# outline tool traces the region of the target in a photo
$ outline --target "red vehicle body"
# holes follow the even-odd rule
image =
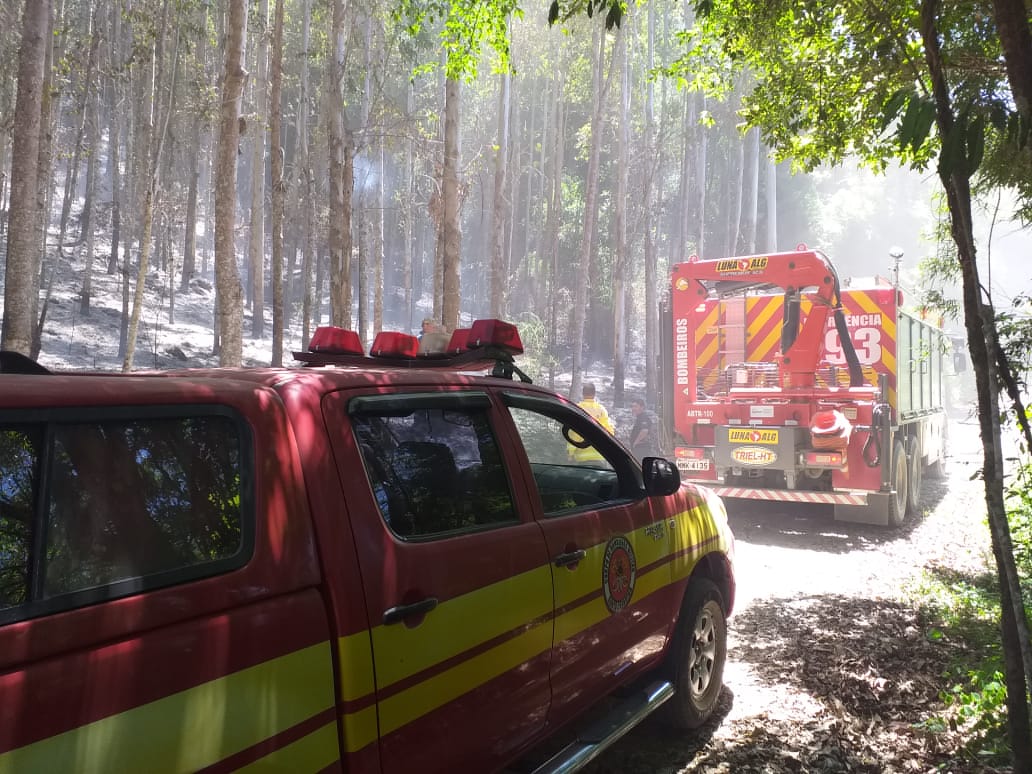
[[[942,331],[904,311],[901,291],[886,282],[842,288],[832,263],[819,251],[803,250],[676,264],[671,273],[671,338],[668,345],[669,395],[665,412],[672,418],[675,460],[685,478],[706,483],[724,497],[834,505],[837,519],[899,525],[918,505],[924,468],[941,475],[945,454],[947,420],[944,408],[943,361],[949,346]]]
[[[635,718],[680,695],[681,721],[717,697],[723,660],[723,618],[733,607],[732,540],[717,496],[678,482],[676,468],[661,459],[644,470],[613,438],[568,401],[536,386],[462,371],[478,364],[363,357],[337,368],[332,354],[298,353],[312,368],[224,369],[141,375],[47,373],[29,368],[0,374],[0,771],[227,771],[254,766],[269,771],[426,772],[493,771],[519,757],[617,688],[634,695]],[[415,495],[417,474],[369,440],[371,429],[406,427],[420,432],[432,418],[435,433],[455,438],[454,459],[482,455],[476,464],[436,465],[420,474],[428,491]],[[612,466],[590,469],[538,464],[536,448],[521,440],[521,422],[574,429],[600,450]],[[453,529],[418,536],[402,521],[421,508],[436,519],[447,505],[457,508]],[[580,744],[546,772],[598,753],[597,739]],[[410,475],[407,507],[394,507],[391,475]],[[423,437],[397,444],[414,454],[443,447]],[[209,541],[230,518],[242,524]],[[708,642],[687,638],[701,625]],[[376,467],[384,459],[397,461],[391,472]],[[496,373],[519,371],[501,359]]]

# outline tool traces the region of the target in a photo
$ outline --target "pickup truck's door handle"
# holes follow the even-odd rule
[[[383,625],[391,625],[400,622],[408,618],[424,615],[435,609],[438,605],[438,599],[434,597],[430,597],[415,603],[395,606],[386,610],[383,615]]]
[[[553,561],[556,567],[561,567],[574,565],[585,559],[586,553],[585,549],[578,549],[568,552],[562,553],[555,557]]]

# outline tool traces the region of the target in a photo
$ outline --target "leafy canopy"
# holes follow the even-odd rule
[[[440,28],[439,36],[445,56],[444,68],[447,78],[470,81],[476,77],[482,49],[486,45],[498,55],[500,68],[507,69],[511,68],[509,50],[509,19],[524,17],[518,0],[400,0],[395,18],[406,23],[411,36],[416,37],[424,27]],[[419,68],[417,72],[424,72],[440,66],[435,62],[430,62]]]
[[[918,4],[851,0],[831,4],[818,0],[699,0],[696,5],[697,22],[684,36],[686,52],[669,70],[684,82],[714,94],[726,80],[748,72],[756,86],[745,96],[740,112],[746,124],[761,128],[765,141],[781,159],[792,159],[797,167],[808,170],[827,162],[838,163],[852,156],[873,167],[883,169],[890,158],[923,170],[935,158],[940,165],[972,175],[982,164],[987,144],[1014,152],[1026,137],[1009,95],[1006,79],[999,62],[999,41],[987,10],[976,1],[943,2],[937,21],[955,109],[954,128],[948,146],[941,147],[935,127],[935,111],[920,32]]]

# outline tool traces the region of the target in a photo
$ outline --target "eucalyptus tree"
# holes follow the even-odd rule
[[[399,15],[408,21],[410,32],[415,35],[426,25],[439,29],[440,40],[444,55],[442,64],[430,63],[427,68],[441,67],[445,78],[443,153],[440,177],[441,216],[439,230],[439,254],[436,259],[442,279],[442,297],[438,317],[448,329],[458,327],[461,296],[459,283],[461,254],[459,133],[460,129],[460,81],[473,79],[478,71],[482,46],[488,45],[500,56],[500,67],[509,68],[509,18],[522,16],[516,0],[491,0],[487,3],[476,0],[432,0],[425,2],[402,0]]]
[[[271,159],[271,252],[270,267],[273,302],[271,366],[282,366],[283,354],[284,316],[283,267],[283,231],[285,187],[282,141],[282,100],[285,0],[274,0],[272,44],[272,56],[270,68],[270,137]]]
[[[37,229],[36,192],[38,184],[42,94],[44,79],[43,73],[50,6],[49,0],[26,0],[22,18],[22,41],[19,54],[17,99],[13,135],[10,207],[8,213],[8,225],[2,341],[0,347],[27,355],[31,352],[34,319],[33,308],[28,300],[38,292],[36,267],[38,263],[41,245]]]
[[[607,34],[600,28],[596,28],[593,34],[591,68],[592,98],[588,160],[585,176],[585,187],[583,223],[577,261],[575,267],[576,279],[573,310],[571,395],[580,395],[583,366],[583,340],[589,289],[597,280],[596,272],[597,260],[593,247],[595,242],[600,181],[599,168],[603,139],[602,134],[604,113],[611,80],[606,75]]]
[[[167,0],[162,3],[160,12],[152,8],[153,14],[145,14],[141,8],[135,8],[134,34],[139,35],[135,50],[145,52],[144,65],[150,64],[149,81],[150,87],[143,92],[145,100],[138,129],[138,169],[142,194],[140,218],[139,257],[122,367],[123,371],[132,370],[139,323],[145,300],[146,277],[149,266],[155,202],[160,193],[162,162],[173,106],[173,98],[179,59],[179,26],[171,16],[175,12]],[[170,52],[166,52],[168,30],[175,27]],[[161,95],[166,91],[168,95],[163,103]]]
[[[240,366],[242,357],[243,292],[237,265],[234,243],[235,211],[237,184],[237,161],[239,134],[240,102],[245,76],[243,53],[247,27],[247,3],[243,0],[229,0],[221,94],[220,128],[217,155],[215,206],[216,229],[215,238],[215,265],[218,309],[216,314],[220,365]]]
[[[265,320],[265,275],[264,271],[265,255],[265,203],[266,143],[268,123],[268,62],[269,40],[269,0],[259,0],[252,29],[255,37],[254,54],[256,63],[254,76],[251,80],[253,91],[253,107],[251,139],[252,154],[251,175],[250,236],[248,246],[250,282],[247,295],[251,302],[252,315],[251,338],[260,339],[264,336]]]
[[[329,160],[329,229],[328,240],[330,255],[330,324],[351,328],[351,260],[352,244],[351,221],[351,201],[354,183],[354,160],[352,136],[345,126],[344,109],[344,96],[346,57],[347,9],[346,0],[333,0],[330,39],[328,43],[328,60],[325,73],[326,85],[323,97],[324,113],[326,117]]]

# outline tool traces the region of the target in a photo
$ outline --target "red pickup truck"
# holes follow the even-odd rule
[[[514,327],[482,320],[449,341],[451,353],[419,354],[410,336],[382,333],[366,355],[352,333],[322,328],[297,368],[192,370],[134,375],[55,373],[13,353],[0,353],[0,772],[261,770],[376,772],[494,771],[514,763],[545,771],[573,771],[657,707],[680,728],[699,725],[717,704],[726,649],[726,619],[734,602],[733,542],[719,497],[680,482],[675,466],[657,457],[638,464],[623,446],[568,400],[526,382],[512,355],[522,350]],[[594,445],[601,458],[582,466],[567,457],[571,442]],[[565,746],[548,760],[533,759],[542,741],[562,730]],[[607,711],[587,726],[579,721],[603,700]]]

